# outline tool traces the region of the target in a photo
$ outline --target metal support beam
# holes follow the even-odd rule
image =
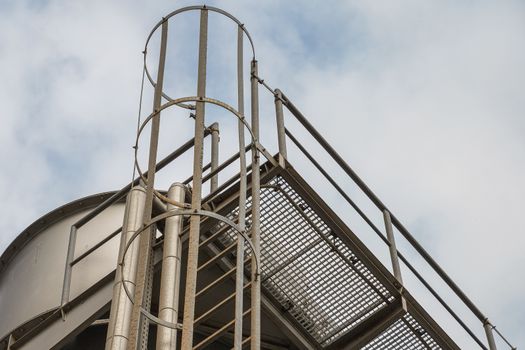
[[[281,167],[285,167],[286,163],[285,161],[287,158],[286,139],[283,110],[282,95],[281,91],[278,89],[274,90],[275,96],[275,100],[276,120],[277,132],[278,136],[279,158],[279,163]]]
[[[486,319],[483,324],[484,329],[486,334],[489,350],[497,350],[497,349],[493,335],[492,329],[494,328],[492,326],[488,319]]]
[[[139,253],[135,292],[134,297],[134,303],[131,317],[130,336],[128,344],[128,350],[143,349],[147,348],[148,328],[148,321],[141,322],[142,315],[141,308],[148,308],[151,282],[151,277],[152,265],[151,256],[153,242],[155,238],[156,227],[152,224],[151,229],[145,231],[140,235],[139,242]],[[154,94],[153,109],[157,113],[152,120],[149,153],[148,171],[146,189],[146,201],[143,218],[144,223],[150,222],[151,218],[153,204],[155,173],[154,169],[156,164],[160,122],[160,108],[161,104],[164,75],[168,29],[168,23],[165,19],[162,24],[162,30],[157,81]]]
[[[394,276],[400,285],[396,287],[401,287],[403,284],[400,267],[399,263],[398,256],[392,224],[391,220],[390,213],[387,209],[383,209],[383,213],[387,237],[389,244],[389,248],[393,271]]]
[[[123,261],[123,269],[117,267],[115,281],[113,288],[113,293],[111,309],[106,340],[106,350],[118,350],[125,349],[128,343],[130,327],[132,304],[127,295],[124,288],[123,283],[125,283],[131,293],[134,293],[137,267],[139,241],[134,241],[129,248],[125,257],[123,257],[124,251],[132,235],[142,227],[143,223],[143,215],[146,198],[146,194],[144,188],[137,186],[132,189],[128,195],[125,211],[118,258],[119,262]]]
[[[158,317],[162,320],[172,323],[177,323],[178,316],[180,281],[182,244],[180,237],[182,231],[183,217],[178,215],[166,219],[164,232],[163,255],[161,275]],[[177,342],[177,330],[158,325],[157,329],[156,350],[166,350],[175,349]],[[170,188],[168,192],[168,198],[180,203],[184,202],[185,192],[185,186],[179,183],[175,183]],[[172,204],[168,203],[168,210],[174,210],[178,208]]]
[[[197,276],[200,224],[201,217],[194,215],[190,219],[190,224],[185,292],[183,325],[181,343],[181,350],[190,350],[193,346],[193,333],[195,306],[195,300]],[[195,130],[195,139],[193,169],[193,182],[192,201],[191,206],[192,210],[197,210],[201,209],[202,175],[203,153],[204,122],[205,118],[205,102],[196,102]],[[200,26],[199,49],[197,94],[200,97],[205,97],[206,91],[206,71],[207,49],[208,10],[202,9],[200,13]]]
[[[218,167],[219,163],[219,145],[220,139],[219,124],[215,122],[210,126],[211,130],[211,163],[210,161],[211,166],[210,170],[211,172],[215,171]],[[213,193],[218,187],[218,173],[211,177],[210,182],[210,193]]]
[[[252,284],[251,295],[251,350],[259,350],[261,341],[260,327],[261,305],[261,289],[260,278],[258,268],[260,268],[256,262],[257,259],[260,255],[260,165],[259,152],[256,146],[259,136],[259,104],[257,71],[257,61],[253,60],[251,64],[251,125],[254,136],[252,152],[252,176],[251,180],[252,184],[252,216],[251,237],[255,252],[252,253],[251,274],[251,280]]]
[[[236,263],[235,290],[235,315],[234,338],[234,350],[242,350],[243,335],[242,333],[243,327],[243,322],[244,288],[244,241],[239,235],[237,240]],[[238,124],[239,158],[240,164],[239,200],[238,223],[241,230],[245,230],[247,178],[246,151],[244,129],[244,124],[239,119]],[[241,115],[244,115],[244,90],[243,67],[243,30],[239,25],[238,30],[237,52],[238,106],[238,110]]]

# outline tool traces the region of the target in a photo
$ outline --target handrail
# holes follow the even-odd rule
[[[390,247],[391,244],[385,236],[360,208],[355,203],[344,191],[337,183],[322,167],[295,137],[289,130],[285,128],[285,133],[296,146],[330,183],[337,191],[354,209],[361,217],[372,229],[385,244]],[[427,289],[460,325],[482,349],[487,350],[486,346],[481,341],[474,333],[452,309],[439,295],[409,261],[405,258],[403,254],[396,250],[398,257],[414,275]]]
[[[283,93],[282,96],[284,104],[292,114],[318,142],[332,158],[345,172],[367,196],[376,206],[380,211],[388,210],[391,214],[392,222],[395,226],[407,240],[434,270],[465,304],[476,316],[480,321],[484,322],[486,318],[482,312],[477,307],[465,294],[421,245],[417,241],[384,204],[344,160],[331,146],[310,123],[304,116]]]
[[[403,236],[425,261],[440,277],[454,293],[480,321],[487,332],[487,325],[490,330],[495,329],[488,319],[452,279],[392,213],[387,207],[344,160],[313,126],[290,100],[279,90],[274,90],[268,89],[274,94],[275,98],[279,100],[330,156],[374,204],[380,211],[389,213],[393,224]],[[399,257],[431,293],[453,317],[478,344],[485,350],[486,347],[433,289],[403,256],[398,252]],[[361,210],[356,209],[356,205],[348,196],[344,196],[347,201],[372,228],[375,232],[379,234],[385,243],[390,246],[390,243],[371,222]],[[289,138],[291,134],[283,125],[279,128],[278,133],[286,134]],[[340,187],[328,176],[327,180],[341,193]],[[497,331],[496,333],[513,349],[516,349]],[[488,334],[489,340],[489,346],[491,350],[495,348],[491,342]],[[302,148],[296,140],[292,140],[300,149]],[[326,178],[328,174],[322,170],[323,174]]]
[[[61,309],[69,302],[72,269],[74,265],[94,251],[95,249],[91,249],[76,259],[74,258],[76,241],[77,234],[77,230],[83,226],[110,206],[124,197],[132,188],[140,183],[141,177],[139,176],[132,181],[92,210],[74,223],[71,227],[69,238],[66,260],[63,284],[61,300]],[[154,171],[157,172],[176,159],[192,147],[193,147],[195,140],[192,138],[177,149],[168,155],[156,164]],[[204,128],[204,137],[211,135],[210,127]],[[109,240],[107,236],[100,242],[94,246],[97,248]],[[150,170],[144,173],[145,177]]]

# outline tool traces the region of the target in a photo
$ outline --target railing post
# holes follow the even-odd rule
[[[483,325],[486,335],[489,348],[489,350],[497,350],[492,330],[493,329],[491,324],[488,319],[484,319],[486,320],[483,323]]]
[[[287,159],[286,139],[285,130],[284,119],[282,97],[281,90],[277,89],[274,91],[275,95],[275,99],[276,121],[277,130],[279,153],[279,163],[284,169],[285,165],[285,159]]]
[[[220,141],[219,124],[216,122],[210,126],[211,132],[211,164],[210,171],[212,172],[216,170],[218,166],[219,160],[219,143]],[[214,174],[210,180],[210,193],[214,192],[218,187],[218,174]]]
[[[390,213],[387,209],[383,209],[383,213],[387,237],[389,244],[389,248],[390,254],[393,270],[394,276],[400,285],[399,287],[403,285],[403,282],[399,263],[398,256],[393,230]]]

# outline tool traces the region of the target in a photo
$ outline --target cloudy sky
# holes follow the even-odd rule
[[[208,2],[226,9],[245,23],[255,41],[261,76],[273,87],[281,88],[403,222],[476,303],[518,348],[525,345],[525,280],[522,273],[525,267],[525,232],[523,228],[525,187],[525,4],[520,0],[481,1],[446,1],[439,0],[355,1],[318,2],[250,1]],[[142,72],[142,54],[145,38],[159,18],[179,7],[195,3],[184,1],[49,1],[3,0],[0,4],[0,159],[3,165],[0,174],[1,220],[0,251],[4,250],[20,231],[51,209],[79,197],[121,187],[131,178],[132,156]],[[216,56],[208,69],[221,77],[232,70],[234,32],[219,20],[209,37],[224,41],[210,46]],[[195,42],[174,35],[180,46],[172,54],[185,54],[178,72],[194,72]],[[233,96],[231,80],[222,85],[210,83],[209,96],[227,99]],[[178,94],[193,87],[191,77],[176,73],[179,79],[172,93]],[[194,34],[196,16],[178,22],[179,33]],[[271,104],[262,113],[268,143],[272,143],[271,112]],[[183,139],[192,132],[190,126],[178,129]],[[337,172],[325,158],[324,166]],[[151,108],[146,92],[144,107]],[[314,143],[304,142],[316,152]],[[353,190],[340,174],[341,182]]]

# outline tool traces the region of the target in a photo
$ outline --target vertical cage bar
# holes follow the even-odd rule
[[[393,229],[391,218],[389,211],[385,209],[383,213],[387,237],[389,244],[389,248],[390,254],[393,270],[394,275],[397,281],[403,286],[403,282],[399,263],[398,256]]]
[[[243,308],[244,282],[244,239],[237,234],[236,269],[235,306],[234,350],[238,350],[242,349]],[[239,158],[240,162],[239,208],[238,215],[238,223],[241,230],[245,230],[247,178],[245,137],[244,134],[244,125],[239,119],[238,124]],[[244,115],[244,89],[243,66],[243,30],[239,25],[237,39],[237,68],[238,110],[241,115]]]
[[[158,317],[162,320],[172,323],[178,323],[178,318],[180,279],[182,245],[180,237],[182,230],[183,219],[182,216],[177,215],[172,217],[168,217],[165,222],[162,266],[160,288]],[[176,348],[177,340],[177,330],[158,325],[157,329],[156,350],[168,350]],[[185,188],[183,184],[179,183],[175,183],[168,189],[168,198],[180,203],[184,202],[185,192]],[[179,208],[168,202],[167,207],[168,210],[174,210]]]
[[[282,97],[281,90],[277,89],[274,91],[275,95],[275,101],[276,119],[277,133],[278,137],[279,159],[279,164],[283,167],[285,167],[285,159],[287,159],[286,139],[285,130],[284,119]]]
[[[197,276],[198,255],[200,228],[200,216],[193,215],[190,219],[186,280],[183,323],[181,346],[182,350],[188,350],[192,349],[193,343],[193,331],[195,307],[195,300]],[[205,109],[205,102],[196,102],[195,131],[192,202],[191,205],[192,210],[199,210],[201,206],[202,178],[203,148]],[[206,71],[208,16],[208,10],[202,8],[200,18],[198,74],[197,95],[200,97],[205,97],[206,89]]]
[[[131,293],[134,293],[135,280],[136,276],[139,242],[134,240],[124,258],[124,250],[132,235],[140,229],[143,225],[143,215],[146,197],[144,188],[140,186],[136,186],[128,193],[121,236],[118,260],[119,264],[123,262],[123,269],[117,267],[114,286],[113,287],[113,293],[105,350],[118,350],[127,348],[131,321],[130,317],[132,310],[132,303],[126,294],[123,283],[127,283],[128,289]]]
[[[151,251],[156,229],[154,224],[151,229],[145,231],[140,235],[139,242],[139,253],[133,309],[131,314],[130,337],[128,344],[128,349],[135,349],[139,346],[138,342],[141,342],[140,348],[146,348],[148,335],[148,321],[141,322],[141,307],[148,307],[150,278],[151,264]],[[155,86],[153,109],[157,114],[152,118],[147,179],[146,188],[146,201],[144,210],[143,221],[145,223],[149,222],[151,218],[153,204],[155,173],[160,123],[160,108],[161,104],[164,75],[168,29],[168,23],[165,19],[162,24],[162,30],[160,51],[156,85]]]
[[[220,137],[219,124],[216,122],[210,126],[211,132],[211,165],[210,170],[211,172],[215,171],[218,167],[219,161],[219,147]],[[218,187],[218,178],[219,174],[217,172],[210,180],[210,193],[214,192]]]
[[[252,141],[252,186],[252,216],[251,237],[255,252],[252,253],[251,274],[251,280],[252,284],[251,293],[251,350],[259,350],[261,341],[260,336],[260,313],[261,289],[260,278],[258,269],[261,262],[259,258],[260,254],[260,165],[259,152],[256,145],[259,141],[259,110],[258,87],[258,81],[256,77],[258,73],[257,61],[253,60],[251,66],[251,125],[255,140]],[[258,265],[255,260],[258,260]]]

